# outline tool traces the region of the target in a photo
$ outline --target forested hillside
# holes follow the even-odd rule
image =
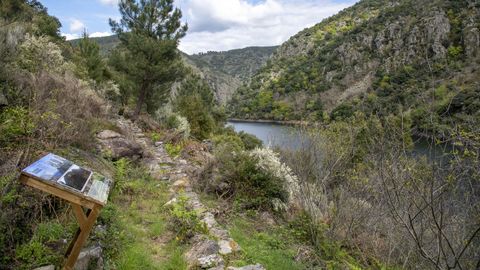
[[[102,56],[107,56],[115,47],[119,45],[120,42],[117,36],[113,35],[112,36],[100,37],[92,37],[90,38],[98,44],[100,48],[100,52]],[[69,41],[72,45],[77,46],[81,40],[82,39],[76,39]]]
[[[264,65],[271,56],[276,47],[248,47],[246,48],[233,50],[222,52],[211,52],[188,55],[184,55],[186,62],[192,66],[205,79],[215,92],[217,99],[222,104],[226,104],[231,98],[234,92],[243,84],[249,82],[252,76]]]
[[[189,58],[199,67],[207,66],[214,70],[221,71],[241,80],[243,83],[248,82],[251,78],[268,60],[277,48],[277,46],[273,46],[271,47],[247,47],[247,48],[231,50],[222,52],[209,52],[190,55]]]
[[[364,0],[310,28],[304,30],[292,37],[277,50],[268,65],[255,75],[251,83],[239,90],[231,102],[235,118],[324,121],[330,119],[350,117],[356,110],[371,114],[386,115],[402,111],[409,112],[415,127],[421,132],[429,132],[433,128],[427,123],[430,116],[441,126],[448,126],[454,121],[467,121],[472,117],[478,117],[479,105],[477,101],[479,96],[479,44],[480,8],[478,1],[461,0],[409,1]],[[428,109],[426,103],[434,107]],[[427,113],[433,109],[433,115]]]

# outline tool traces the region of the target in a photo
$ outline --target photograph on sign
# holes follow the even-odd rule
[[[53,154],[48,154],[25,169],[23,171],[28,174],[41,179],[51,181],[57,181],[73,164],[73,163],[63,158]]]
[[[107,179],[103,176],[99,174],[95,173],[93,173],[92,178],[92,185],[91,185],[87,195],[92,198],[98,201],[102,202],[106,202],[108,196],[109,188],[109,180]]]
[[[82,168],[77,165],[73,164],[67,171],[57,182],[61,184],[75,189],[79,191],[83,191],[84,188],[90,177],[92,173],[92,172]]]

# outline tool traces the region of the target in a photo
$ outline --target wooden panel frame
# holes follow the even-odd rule
[[[104,203],[95,200],[77,192],[70,191],[69,189],[63,188],[57,185],[53,185],[29,175],[22,173],[20,176],[20,181],[26,185],[61,198],[71,203],[74,213],[79,224],[79,228],[75,234],[65,254],[65,261],[63,269],[68,270],[73,270],[81,250],[88,237],[99,214],[104,205]],[[85,214],[83,207],[84,207],[88,210]]]

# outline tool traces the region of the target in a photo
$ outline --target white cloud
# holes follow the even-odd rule
[[[81,37],[81,35],[76,33],[62,33],[60,34],[66,38],[66,40],[68,40],[77,39]],[[113,34],[109,32],[108,32],[95,32],[93,33],[89,33],[89,37],[100,37],[109,36]]]
[[[85,28],[85,24],[81,21],[77,19],[72,19],[70,25],[70,31],[73,32],[77,32],[81,31]]]
[[[113,34],[109,32],[108,32],[96,32],[89,34],[89,37],[100,37],[109,36]]]
[[[336,3],[329,0],[266,0],[253,5],[245,0],[177,0],[176,5],[181,8],[184,16],[183,20],[189,23],[189,30],[186,37],[181,40],[180,49],[185,52],[190,53],[202,52],[211,50],[220,51],[251,46],[262,46],[279,45],[290,37],[306,27],[310,27],[324,19],[353,4],[356,0],[350,0],[346,3]]]
[[[100,0],[101,3],[107,5],[113,6],[117,6],[119,1],[120,0]]]
[[[65,33],[61,33],[62,36],[66,37],[66,40],[78,39],[80,36],[77,34]]]

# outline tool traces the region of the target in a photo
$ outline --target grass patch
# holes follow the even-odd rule
[[[113,239],[117,243],[111,247],[115,252],[111,257],[108,263],[110,269],[161,269],[186,269],[186,264],[183,258],[183,246],[174,239],[174,234],[168,230],[169,210],[163,206],[169,199],[168,185],[152,177],[145,172],[144,168],[139,167],[125,160],[121,160],[116,163],[116,177],[120,181],[112,201],[114,211],[107,212],[108,217],[117,220],[118,228],[110,233],[118,235]]]
[[[160,269],[155,266],[155,262],[150,255],[150,250],[145,246],[141,243],[133,243],[127,247],[122,253],[118,261],[117,265],[117,269],[121,270],[142,269]]]
[[[248,264],[259,263],[263,265],[267,269],[286,270],[307,269],[307,267],[303,264],[294,260],[296,250],[292,248],[293,246],[292,239],[286,236],[278,230],[274,228],[264,231],[258,231],[254,223],[246,218],[240,217],[236,217],[233,221],[229,228],[231,235],[239,244],[242,248],[244,254],[238,259],[233,261],[232,264],[239,266],[243,266]]]

